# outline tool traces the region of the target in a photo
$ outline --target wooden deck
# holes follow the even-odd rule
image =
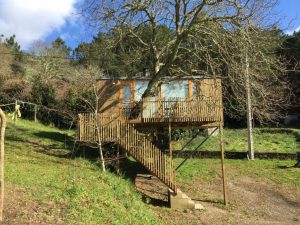
[[[184,98],[163,99],[158,101],[156,97],[150,97],[143,100],[140,105],[142,107],[137,107],[138,104],[127,104],[125,108],[123,104],[119,104],[119,113],[111,114],[98,113],[100,114],[89,113],[79,114],[78,133],[77,140],[83,142],[96,143],[100,140],[104,142],[114,142],[118,145],[155,175],[171,189],[176,192],[176,187],[174,165],[172,158],[172,154],[164,152],[153,144],[140,130],[135,128],[146,128],[158,126],[164,126],[168,124],[184,126],[196,123],[201,126],[210,125],[218,126],[222,123],[223,119],[221,99],[213,98],[192,98],[188,99]]]
[[[200,97],[190,99],[182,98],[171,98],[166,99],[158,100],[154,97],[148,97],[142,101],[141,109],[136,109],[134,103],[132,106],[128,105],[125,108],[121,106],[120,111],[124,120],[128,120],[132,123],[136,122],[137,123],[161,123],[168,122],[178,123],[205,122],[221,122],[223,113],[222,110],[222,105],[220,100],[206,98]],[[132,111],[137,110],[139,111],[135,117],[132,117]]]

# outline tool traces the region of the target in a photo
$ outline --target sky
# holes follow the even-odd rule
[[[14,34],[15,34],[18,42],[24,50],[29,50],[34,43],[38,40],[46,43],[50,43],[58,37],[64,39],[71,48],[75,48],[81,41],[90,41],[92,36],[91,32],[86,31],[84,24],[79,15],[80,7],[84,0],[0,0],[0,35],[3,34],[6,38]],[[300,0],[279,0],[279,4],[275,9],[275,11],[281,19],[280,27],[287,33],[291,34],[295,31],[300,29]]]

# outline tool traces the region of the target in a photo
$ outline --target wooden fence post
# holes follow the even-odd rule
[[[37,106],[35,103],[34,108],[34,121],[37,122]]]
[[[0,133],[0,221],[3,221],[3,214],[4,196],[4,140],[6,124],[6,117],[4,113],[0,107],[0,109],[1,128]]]
[[[226,205],[228,204],[227,195],[227,188],[225,174],[224,155],[224,139],[223,124],[220,124],[219,128],[220,130],[220,135],[219,133],[220,138],[220,142],[221,158],[221,162],[222,176],[223,192],[224,205]]]

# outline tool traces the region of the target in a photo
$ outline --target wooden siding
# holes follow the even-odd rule
[[[119,114],[119,110],[120,104],[119,100],[120,90],[120,82],[116,80],[98,80],[97,83],[97,93],[99,97],[99,109],[98,107],[99,113],[115,114],[113,115],[115,115]]]

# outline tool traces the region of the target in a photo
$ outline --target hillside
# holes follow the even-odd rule
[[[190,159],[177,172],[177,180],[179,188],[196,200],[201,200],[205,208],[205,211],[173,210],[166,208],[167,189],[156,179],[150,179],[138,175],[134,184],[129,177],[134,178],[136,174],[145,172],[138,164],[132,161],[127,161],[123,170],[124,176],[119,176],[111,172],[102,173],[95,157],[88,157],[88,152],[77,153],[75,157],[71,157],[73,146],[72,139],[73,131],[66,131],[24,120],[18,120],[16,124],[9,122],[7,130],[6,143],[5,179],[6,179],[4,223],[8,225],[31,224],[82,224],[89,225],[98,224],[180,224],[274,224],[297,224],[300,220],[300,180],[298,168],[292,168],[295,162],[290,160],[257,160],[253,161],[237,160],[226,160],[226,169],[228,185],[229,207],[224,207],[222,203],[222,193],[220,163],[219,159]],[[183,159],[176,159],[178,165]],[[292,133],[290,139],[295,138]]]
[[[72,132],[64,131],[32,122],[19,119],[15,125],[10,121],[8,125],[6,139],[5,169],[6,189],[6,199],[4,217],[6,224],[111,224],[158,224],[159,220],[155,218],[153,212],[141,200],[141,195],[137,193],[132,183],[128,180],[109,172],[102,173],[97,165],[97,162],[82,158],[71,159],[70,154],[72,151],[72,147],[68,147]]]

